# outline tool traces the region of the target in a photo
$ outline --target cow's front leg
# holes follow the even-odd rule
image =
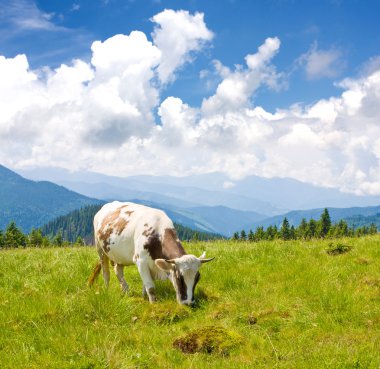
[[[151,275],[149,267],[148,262],[147,262],[140,258],[138,258],[136,262],[138,269],[140,275],[143,283],[143,291],[144,293],[144,288],[148,296],[149,302],[153,303],[154,302],[156,301],[155,288],[154,282]]]
[[[142,296],[144,299],[147,295],[147,292],[145,287],[143,284],[142,289]]]

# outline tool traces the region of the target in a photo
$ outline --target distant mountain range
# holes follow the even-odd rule
[[[81,195],[56,184],[50,182],[44,181],[35,182],[24,178],[12,171],[1,165],[0,166],[0,229],[4,229],[10,221],[14,220],[21,229],[25,232],[29,232],[32,227],[39,227],[57,216],[65,214],[73,210],[86,205],[100,203],[100,201]]]
[[[24,232],[29,232],[31,228],[40,227],[59,216],[65,215],[71,211],[90,204],[100,204],[106,201],[84,196],[53,183],[45,181],[38,182],[26,179],[1,165],[0,167],[0,229],[4,229],[10,221],[14,220]],[[175,222],[199,231],[229,235],[243,223],[254,222],[265,218],[265,216],[254,212],[236,210],[221,206],[214,207],[203,206],[191,207],[193,203],[182,201],[177,201],[176,207],[170,203],[161,203],[132,197],[120,199],[144,204],[164,210]],[[165,196],[161,201],[167,200]],[[108,184],[103,186],[107,188]]]
[[[360,196],[342,192],[337,189],[319,187],[288,178],[263,178],[255,176],[249,176],[240,180],[232,180],[222,173],[214,173],[188,176],[184,177],[139,175],[124,178],[120,177],[115,177],[87,171],[73,172],[57,168],[43,168],[39,169],[18,171],[25,177],[36,180],[44,179],[63,185],[72,190],[87,196],[103,199],[125,199],[136,198],[185,208],[201,206],[222,206],[237,210],[252,211],[268,217],[286,213],[292,210],[303,210],[328,207],[341,208],[375,206],[380,204],[380,196]]]
[[[218,173],[184,177],[156,176],[136,176],[125,178],[113,177],[91,172],[72,172],[54,168],[24,171],[19,172],[33,180],[28,180],[0,165],[0,229],[5,227],[13,219],[26,232],[32,227],[38,227],[59,216],[89,204],[97,204],[111,200],[132,201],[163,209],[175,222],[197,230],[230,236],[236,231],[243,229],[254,229],[258,226],[280,225],[285,215],[291,224],[298,225],[302,218],[311,219],[318,219],[325,206],[328,207],[333,221],[358,217],[365,223],[365,217],[373,217],[380,212],[380,206],[365,206],[380,204],[380,197],[363,197],[342,193],[334,189],[325,189],[288,179],[266,179],[252,176],[240,181],[232,181],[222,174]],[[319,204],[312,210],[301,209],[309,204]],[[45,181],[34,182],[34,180],[48,179],[60,185]],[[338,208],[344,203],[347,208]],[[361,206],[350,206],[355,203]],[[298,208],[300,210],[286,210]],[[69,190],[61,185],[67,186]]]

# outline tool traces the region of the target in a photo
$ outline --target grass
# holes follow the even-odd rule
[[[380,236],[338,240],[341,244],[350,246],[350,252],[339,254],[328,254],[332,241],[237,243],[225,241],[190,243],[185,245],[186,250],[197,255],[206,250],[208,256],[216,256],[216,260],[201,267],[202,278],[196,290],[197,304],[194,308],[179,306],[175,301],[174,291],[169,282],[157,282],[158,303],[151,305],[141,297],[141,281],[135,267],[126,268],[125,273],[132,292],[122,298],[116,278],[113,274],[110,288],[106,291],[101,277],[92,289],[87,287],[86,281],[97,258],[94,248],[0,250],[0,368],[76,368],[89,369],[112,368],[342,368],[380,368]],[[213,348],[194,353],[184,353],[172,344],[185,336],[192,336],[209,328],[219,334],[225,330],[232,337],[239,337],[238,344],[227,351]],[[208,342],[219,342],[222,337],[207,337]]]

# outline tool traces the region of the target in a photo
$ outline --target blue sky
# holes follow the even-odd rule
[[[164,96],[174,94],[192,104],[199,105],[204,96],[212,93],[199,78],[200,70],[210,69],[212,59],[219,59],[226,67],[242,63],[245,55],[254,52],[267,37],[279,37],[281,41],[281,51],[273,61],[277,68],[287,74],[288,86],[275,93],[264,89],[254,96],[255,101],[271,111],[278,107],[284,107],[296,102],[311,103],[323,97],[339,94],[340,90],[333,83],[341,77],[357,75],[369,58],[377,55],[380,48],[380,3],[375,0],[324,0],[318,1],[276,0],[246,1],[232,0],[210,1],[109,0],[65,1],[58,0],[32,1],[28,0],[14,1],[2,0],[1,11],[1,33],[0,54],[10,57],[20,53],[27,54],[31,67],[36,68],[46,65],[56,67],[75,58],[90,59],[90,45],[95,40],[104,40],[116,34],[128,34],[134,30],[141,30],[149,36],[153,28],[150,18],[166,8],[204,13],[207,27],[216,34],[212,44],[183,69],[175,82],[167,88]],[[333,73],[329,76],[322,76],[310,79],[296,61],[301,55],[307,53],[314,45],[318,50],[337,53],[336,60],[331,66]],[[28,17],[32,12],[42,24],[21,28],[16,20]],[[11,18],[7,9],[10,3],[18,4]]]
[[[0,162],[13,168],[60,167],[72,170],[90,170],[112,175],[159,174],[184,175],[219,171],[227,174],[233,181],[251,174],[266,177],[286,177],[359,194],[380,195],[380,3],[375,0],[329,0],[311,1],[281,0],[241,1],[236,0],[204,1],[39,0],[0,0]]]

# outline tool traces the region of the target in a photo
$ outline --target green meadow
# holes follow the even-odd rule
[[[183,307],[176,304],[174,291],[169,281],[157,281],[157,304],[150,305],[141,295],[141,280],[134,265],[125,269],[126,279],[130,286],[130,294],[122,297],[115,275],[111,276],[110,288],[105,290],[101,275],[92,288],[87,287],[87,280],[98,257],[93,247],[0,250],[0,368],[60,368],[86,369],[115,368],[345,368],[380,368],[380,235],[366,237],[333,240],[246,242],[221,241],[185,243],[186,252],[200,255],[205,249],[208,257],[216,256],[215,260],[202,266],[201,279],[196,290],[197,305],[193,307]],[[181,352],[179,343],[185,337],[209,341],[194,354]],[[328,253],[328,248],[339,251]]]

